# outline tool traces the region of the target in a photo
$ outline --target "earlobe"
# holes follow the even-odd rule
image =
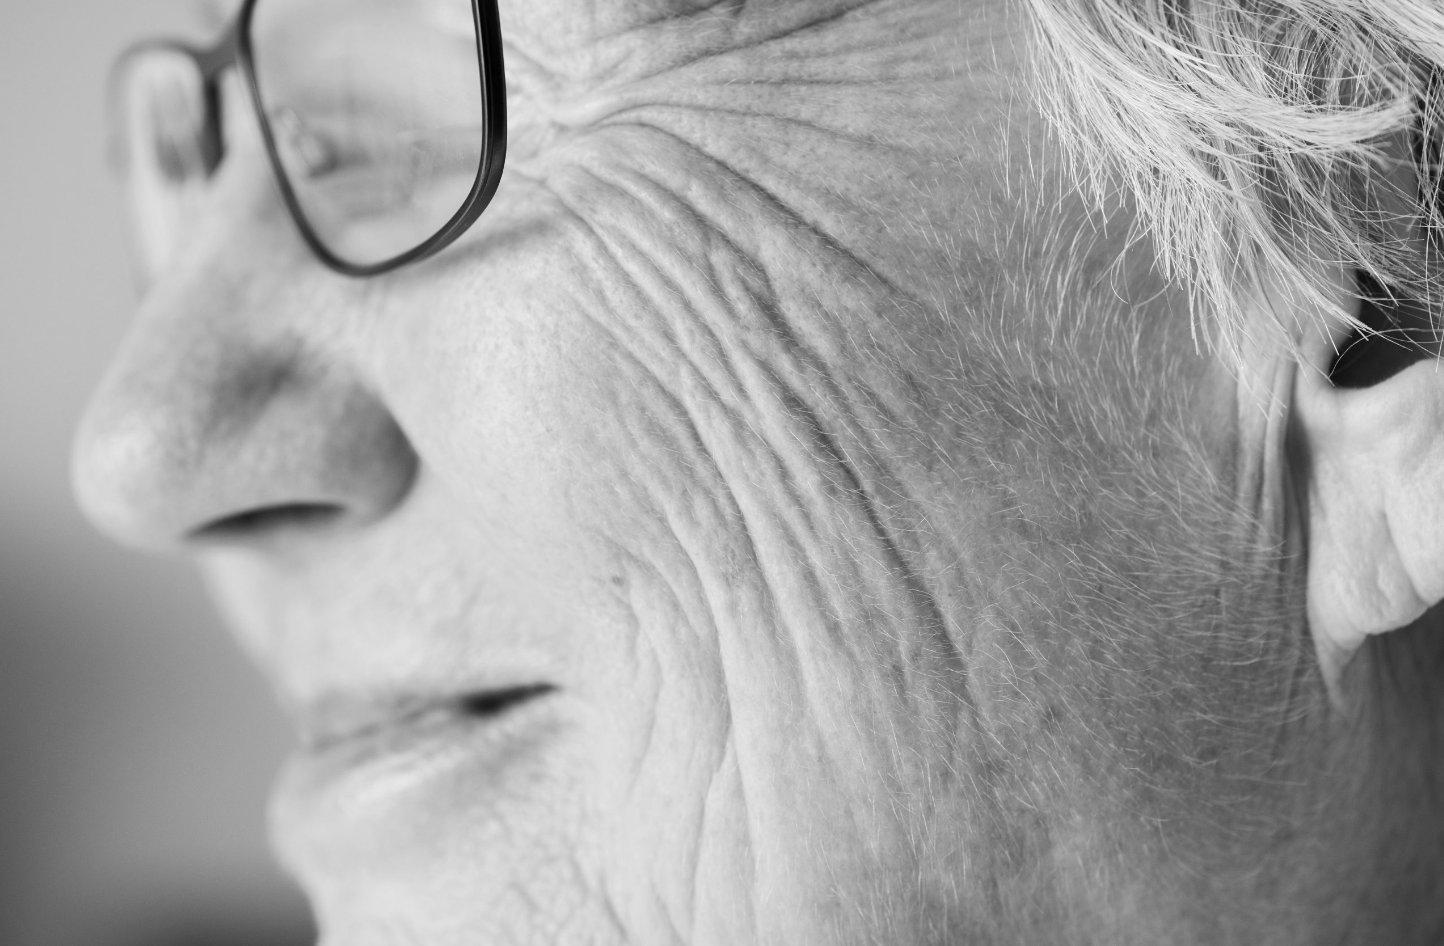
[[[1339,673],[1367,637],[1404,627],[1444,597],[1444,365],[1428,358],[1368,387],[1347,388],[1336,385],[1318,365],[1303,365],[1296,375],[1292,435],[1307,512],[1307,614],[1325,680],[1336,694]]]

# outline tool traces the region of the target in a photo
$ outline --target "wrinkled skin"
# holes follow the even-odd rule
[[[554,688],[497,720],[351,770],[326,789],[303,767],[286,776],[274,811],[278,848],[313,898],[328,946],[505,944],[1204,943],[1406,942],[1437,924],[1438,827],[1425,680],[1440,651],[1417,629],[1370,644],[1347,679],[1360,704],[1347,718],[1329,710],[1307,638],[1283,424],[1192,342],[1185,300],[1157,282],[1146,243],[1125,250],[1127,211],[1090,219],[1067,188],[1024,90],[1026,30],[1019,13],[993,5],[816,0],[743,3],[504,1],[513,133],[506,175],[492,208],[460,243],[428,263],[370,282],[335,277],[312,260],[286,219],[245,120],[181,255],[157,276],[80,436],[77,489],[94,518],[127,541],[194,553],[245,641],[303,725],[318,703],[399,692],[436,698],[530,683]],[[1258,391],[1286,391],[1290,373],[1264,368]]]

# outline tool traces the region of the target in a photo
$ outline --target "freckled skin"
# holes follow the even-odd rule
[[[583,4],[503,2],[513,132],[507,175],[490,210],[459,244],[427,264],[367,282],[321,271],[291,231],[243,125],[186,250],[156,282],[81,435],[78,483],[92,514],[131,541],[194,546],[223,606],[286,702],[365,684],[545,680],[558,690],[502,772],[464,763],[382,817],[359,795],[332,820],[371,820],[352,833],[277,806],[278,847],[314,899],[328,946],[489,943],[686,944],[1309,942],[1380,905],[1356,877],[1394,869],[1376,853],[1428,802],[1402,788],[1389,826],[1352,818],[1352,802],[1377,795],[1352,762],[1369,739],[1331,731],[1299,622],[1299,580],[1279,478],[1283,438],[1232,391],[1233,378],[1193,349],[1184,301],[1159,287],[1142,244],[1124,254],[1126,221],[1091,222],[1061,183],[1023,89],[1023,24],[1012,11],[945,3]],[[230,515],[302,502],[337,502],[346,515],[324,524],[279,516],[263,529],[185,537]],[[1407,842],[1422,864],[1434,828]]]

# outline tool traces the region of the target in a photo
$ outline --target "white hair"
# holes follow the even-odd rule
[[[1317,283],[1321,263],[1362,271],[1390,290],[1439,311],[1444,291],[1430,265],[1433,242],[1444,219],[1437,204],[1439,147],[1444,121],[1444,8],[1432,0],[1029,0],[1038,30],[1038,75],[1045,108],[1069,150],[1086,191],[1106,202],[1119,182],[1129,193],[1167,271],[1191,289],[1196,322],[1210,344],[1236,354],[1244,343],[1278,332],[1276,321],[1248,317],[1248,298],[1258,298],[1265,272],[1281,290],[1328,305]]]

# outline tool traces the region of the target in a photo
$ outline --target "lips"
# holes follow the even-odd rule
[[[404,741],[408,733],[418,733],[449,725],[483,725],[526,703],[555,692],[551,684],[535,683],[492,689],[469,691],[450,696],[411,693],[331,694],[310,702],[297,714],[300,745],[305,754],[315,756],[360,749],[369,744]]]
[[[556,730],[557,716],[546,697],[558,691],[551,684],[533,683],[442,695],[405,693],[331,695],[305,704],[297,714],[302,746],[285,768],[273,794],[273,808],[289,834],[328,849],[348,849],[390,836],[389,846],[398,843],[397,827],[449,806],[438,800],[463,784],[466,793],[487,795],[503,782],[512,768],[542,752]]]

